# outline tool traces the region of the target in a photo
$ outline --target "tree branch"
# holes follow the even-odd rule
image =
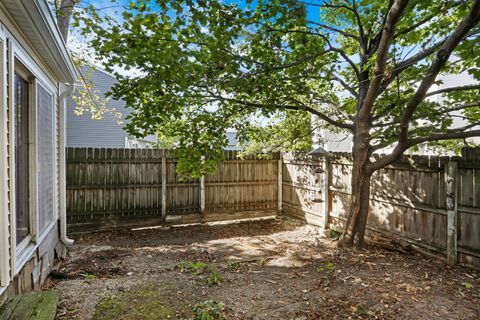
[[[369,53],[375,52],[378,48],[379,42],[383,33],[383,29],[385,25],[387,17],[387,15],[391,8],[394,2],[394,0],[389,0],[389,3],[385,14],[379,29],[380,30],[376,36],[371,40],[369,49]]]
[[[426,141],[433,141],[426,138],[428,140],[419,140],[420,138],[410,141],[408,140],[409,124],[419,104],[423,101],[428,90],[434,82],[444,64],[445,65],[453,51],[462,40],[480,21],[480,0],[475,0],[471,6],[469,13],[463,18],[461,22],[448,38],[439,50],[426,75],[420,84],[417,90],[408,103],[402,115],[399,127],[398,143],[391,154],[368,165],[368,170],[375,171],[397,160],[402,155],[405,150],[414,145]],[[457,134],[452,138],[448,136],[444,136],[445,139],[449,139],[462,138],[463,136]]]
[[[324,35],[320,35],[327,43],[328,47],[329,45],[329,50],[339,53],[343,58],[351,67],[356,75],[358,80],[359,80],[360,82],[361,78],[360,72],[357,66],[347,55],[342,49],[334,47],[331,43],[329,39],[325,36]]]
[[[392,6],[388,13],[379,44],[377,53],[377,57],[375,65],[375,75],[371,81],[359,113],[359,116],[365,118],[369,115],[378,91],[382,79],[382,75],[384,74],[390,45],[393,38],[395,25],[397,24],[408,4],[408,0],[396,0]]]
[[[393,69],[390,75],[386,77],[384,77],[381,85],[378,91],[377,95],[378,95],[385,91],[391,83],[398,75],[409,67],[421,61],[434,53],[448,38],[444,38],[444,39],[437,42],[433,45],[427,49],[420,51],[411,57],[399,63],[395,69]]]
[[[322,34],[304,30],[298,30],[280,29],[274,28],[270,26],[264,25],[271,31],[286,33],[301,33],[313,35],[318,36],[325,40],[329,48],[329,49],[322,53],[322,54],[328,52],[334,52],[339,53],[346,62],[350,65],[357,76],[358,79],[360,74],[356,65],[346,54],[342,49],[333,46],[327,36],[326,36]]]
[[[431,14],[420,20],[408,27],[404,29],[400,30],[395,34],[394,38],[396,38],[401,35],[407,34],[421,26],[427,23],[440,14],[436,12],[432,14]],[[447,10],[451,9],[461,4],[462,2],[458,1],[460,2],[453,2],[451,6],[446,9]],[[441,6],[445,5],[442,2]]]
[[[314,25],[330,30],[338,33],[346,37],[351,38],[357,41],[361,41],[360,40],[359,36],[349,33],[337,28],[321,23],[309,20],[308,23]]]
[[[333,125],[344,129],[353,130],[353,125],[351,124],[345,123],[335,120],[323,113],[311,107],[304,105],[300,106],[277,104],[266,104],[255,102],[239,100],[239,99],[223,97],[223,96],[212,93],[211,92],[211,96],[219,100],[224,101],[232,102],[243,105],[263,109],[284,109],[306,111],[317,116],[327,122]]]
[[[472,131],[456,132],[440,134],[433,134],[429,136],[416,138],[409,141],[408,148],[416,145],[421,143],[428,142],[444,140],[448,140],[464,138],[475,137],[480,136],[480,130],[470,130]]]
[[[356,0],[353,0],[352,2],[353,8],[351,9],[354,14],[356,18],[359,30],[359,33],[361,41],[360,45],[366,49],[366,40],[365,33],[362,21],[357,9],[356,2]]]
[[[356,98],[357,98],[358,100],[359,96],[358,92],[341,78],[341,77],[337,75],[333,75],[332,79],[338,82],[347,90]]]
[[[463,91],[476,89],[480,89],[480,84],[476,84],[474,85],[470,85],[455,87],[451,87],[429,92],[424,96],[427,97],[444,93],[446,93],[458,91]]]
[[[474,107],[476,107],[480,106],[480,102],[471,102],[473,103],[469,103],[465,104],[455,107],[447,109],[439,110],[439,112],[444,113],[448,113],[450,112],[462,110]]]
[[[327,3],[317,4],[309,2],[301,2],[303,3],[310,6],[314,6],[322,8],[343,9],[345,9],[353,13],[357,22],[359,33],[359,37],[355,36],[358,41],[360,42],[360,46],[365,48],[366,41],[365,40],[365,34],[363,24],[361,20],[361,18],[357,10],[356,4],[356,0],[353,0],[352,4],[354,5],[352,7],[342,4],[337,4]]]

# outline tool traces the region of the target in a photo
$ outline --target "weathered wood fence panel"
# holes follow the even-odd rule
[[[465,265],[480,267],[480,148],[465,149],[462,157],[414,156],[406,156],[402,160],[375,173],[372,178],[369,216],[367,226],[370,233],[388,234],[412,243],[439,256],[446,257],[449,263],[459,262]],[[306,161],[300,161],[301,155],[283,155],[283,214],[322,225],[320,218],[324,209],[328,212],[326,224],[331,228],[341,230],[348,216],[351,193],[352,158],[350,153],[331,153],[329,157]],[[323,209],[314,199],[322,198],[324,193],[327,200]],[[318,168],[328,168],[319,177]],[[456,169],[446,175],[446,167]]]
[[[172,158],[166,159],[166,173],[167,177],[166,182],[166,190],[167,200],[166,204],[167,212],[166,211],[167,217],[170,215],[179,215],[198,214],[200,211],[200,180],[198,179],[182,180],[180,176],[177,173],[177,160]],[[144,172],[145,175],[148,172]]]
[[[444,164],[449,158],[408,156],[396,163],[375,173],[372,179],[369,217],[367,222],[370,229],[374,231],[386,231],[409,241],[413,241],[420,246],[444,254],[446,249],[446,222],[444,176]],[[350,186],[352,165],[350,154],[336,154],[330,159],[332,175],[332,183],[329,189],[329,194],[331,198],[330,222],[340,228],[346,220],[348,214],[351,194]]]
[[[324,215],[325,209],[326,194],[324,188],[326,175],[321,173],[325,170],[322,166],[324,159],[318,156],[307,155],[300,153],[285,153],[283,157],[282,188],[282,202],[283,214],[289,216],[302,220],[315,225],[322,226],[326,223]]]
[[[205,221],[218,220],[222,217],[227,218],[235,218],[255,217],[271,215],[276,215],[278,203],[277,198],[277,188],[278,164],[279,154],[270,155],[272,159],[259,160],[252,157],[241,160],[237,158],[237,153],[234,151],[225,151],[225,161],[218,163],[216,173],[205,175]]]
[[[225,161],[219,164],[216,173],[205,176],[205,191],[203,195],[206,205],[205,211],[201,211],[201,184],[199,179],[182,180],[176,171],[177,161],[168,150],[148,149],[121,149],[67,148],[67,212],[69,232],[76,232],[140,226],[156,225],[164,223],[189,223],[276,215],[278,203],[277,192],[277,166],[279,154],[271,154],[272,160],[238,160],[236,152],[225,151]]]
[[[480,147],[473,149],[465,149],[461,158],[457,159],[458,167],[458,176],[457,180],[458,186],[458,213],[457,217],[458,253],[458,259],[460,263],[468,265],[473,265],[480,268]]]
[[[162,185],[162,157],[166,155],[163,150],[71,148],[67,148],[67,214],[69,227],[71,231],[79,230],[102,229],[114,228],[126,224],[133,226],[149,223],[159,223],[163,220],[161,211],[162,203],[161,193]]]

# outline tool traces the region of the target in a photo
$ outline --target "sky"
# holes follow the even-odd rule
[[[119,21],[123,20],[121,12],[130,6],[130,3],[136,1],[128,0],[82,0],[78,6],[80,8],[85,8],[89,6],[94,6],[98,13],[102,15],[114,17]],[[71,51],[78,56],[101,68],[102,62],[93,58],[95,55],[93,51],[88,45],[89,39],[84,37],[77,32],[74,31],[69,33],[68,46]],[[314,6],[307,6],[307,16],[310,21],[319,21],[319,8]],[[114,70],[124,75],[136,76],[140,74],[138,70],[124,70],[117,67]],[[224,0],[225,2],[238,4],[242,7],[246,7],[246,1]],[[156,5],[154,0],[152,0],[150,5],[152,10],[155,10]],[[310,3],[320,3],[324,0],[311,0]]]

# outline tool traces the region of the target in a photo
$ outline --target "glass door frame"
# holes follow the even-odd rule
[[[18,182],[18,174],[16,170],[17,159],[13,155],[14,176],[12,180],[14,185],[12,187],[15,191],[15,197],[12,214],[13,213],[12,220],[14,227],[15,256],[18,258],[35,239],[36,223],[37,225],[36,216],[36,164],[35,139],[36,134],[35,125],[36,104],[35,93],[36,83],[35,79],[29,71],[18,59],[14,58],[14,71],[12,75],[13,80],[11,84],[13,93],[15,90],[15,78],[17,75],[27,82],[28,86],[27,97],[27,138],[28,136],[27,165],[28,169],[26,181],[28,184],[28,199],[25,199],[28,209],[28,234],[21,242],[17,243],[17,229],[16,225],[17,211],[16,205],[17,201],[16,189]],[[14,121],[12,124],[12,154],[15,154],[15,141],[16,135]],[[12,108],[11,112],[14,120],[16,110],[15,105],[15,94],[11,96],[12,102]]]

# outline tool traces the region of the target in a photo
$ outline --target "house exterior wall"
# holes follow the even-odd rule
[[[108,99],[106,107],[111,110],[122,114],[121,124],[112,112],[108,112],[100,119],[92,119],[91,115],[88,111],[80,115],[75,113],[76,105],[73,99],[70,96],[67,100],[67,147],[94,147],[117,148],[133,147],[126,143],[133,142],[137,148],[144,148],[152,145],[156,142],[156,138],[152,136],[137,140],[133,138],[129,137],[128,133],[123,129],[126,120],[125,117],[129,115],[131,111],[126,106],[125,102],[120,100]],[[88,67],[84,67],[81,72],[88,83],[91,81],[93,85],[92,92],[95,92],[103,101],[106,92],[108,92],[117,81],[113,76],[98,68],[92,69]]]
[[[11,295],[38,289],[49,273],[55,259],[65,255],[65,249],[59,240],[59,200],[61,192],[58,187],[59,175],[59,150],[64,147],[59,145],[59,124],[60,120],[59,105],[59,82],[45,62],[18,26],[19,21],[11,17],[11,9],[16,2],[0,0],[0,162],[0,305]],[[30,115],[29,120],[29,153],[29,202],[30,208],[29,216],[30,224],[28,241],[21,247],[16,243],[15,214],[16,184],[14,134],[14,75],[20,65],[25,68],[29,75],[28,107]],[[52,188],[47,199],[41,199],[41,189]],[[42,136],[48,138],[45,145],[45,139],[41,142],[42,132],[47,134]],[[40,103],[40,97],[47,98]],[[6,6],[8,2],[10,6],[8,10]]]

